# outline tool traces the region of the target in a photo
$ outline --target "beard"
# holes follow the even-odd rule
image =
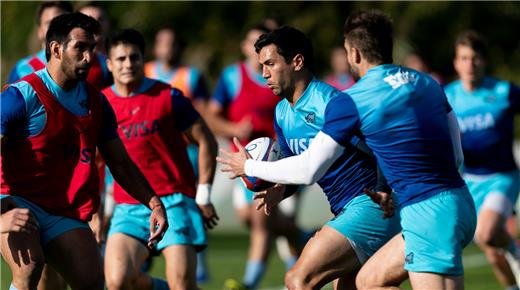
[[[87,77],[90,69],[90,64],[80,64],[76,63],[69,58],[64,54],[63,55],[62,61],[61,63],[61,67],[64,74],[66,75],[67,79],[72,80],[82,81],[86,80]]]
[[[352,64],[349,63],[349,69],[351,76],[356,83],[360,78],[360,76],[359,69],[355,68]]]

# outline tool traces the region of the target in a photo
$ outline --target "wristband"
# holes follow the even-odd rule
[[[209,184],[199,184],[197,188],[197,190],[195,200],[198,205],[207,205],[211,203],[210,196],[211,189],[211,185]]]

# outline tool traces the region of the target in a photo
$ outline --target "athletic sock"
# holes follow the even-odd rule
[[[165,280],[158,278],[152,278],[152,285],[153,285],[152,289],[155,290],[169,290],[169,288],[168,284]]]
[[[247,262],[245,274],[243,280],[243,282],[246,288],[251,289],[256,289],[260,280],[263,276],[266,267],[266,263],[261,261],[251,261],[251,260]]]
[[[197,282],[207,282],[209,279],[209,275],[207,267],[206,258],[206,250],[203,251],[198,253],[197,254],[197,265],[196,272]]]
[[[10,290],[18,290],[11,282],[9,289]]]

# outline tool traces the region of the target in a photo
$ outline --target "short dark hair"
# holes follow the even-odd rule
[[[41,17],[45,9],[52,8],[54,7],[62,10],[67,13],[69,13],[73,11],[73,7],[70,1],[43,1],[39,6],[37,11],[36,20],[37,25],[40,25],[41,19]]]
[[[457,37],[454,46],[455,50],[459,45],[468,46],[485,58],[487,57],[487,44],[484,38],[480,34],[475,31],[471,30],[467,30],[460,33]]]
[[[121,44],[127,44],[136,45],[139,49],[144,58],[145,46],[145,42],[143,37],[141,33],[137,30],[130,28],[122,29],[115,32],[113,34],[107,42],[107,53],[110,54],[111,47]]]
[[[51,22],[48,30],[46,36],[46,58],[48,62],[51,56],[50,49],[50,44],[52,41],[56,41],[61,44],[66,44],[70,39],[69,33],[75,28],[81,28],[91,35],[99,34],[100,30],[99,23],[93,18],[81,13],[77,12],[67,13],[58,16],[54,18]]]
[[[261,35],[255,44],[255,49],[258,54],[262,48],[271,44],[276,45],[278,54],[284,57],[285,62],[289,64],[298,53],[304,56],[304,67],[313,72],[314,57],[312,44],[309,38],[302,32],[290,26],[283,26],[268,33]]]
[[[344,23],[344,36],[351,46],[357,48],[370,63],[384,64],[393,62],[392,54],[393,52],[393,26],[392,21],[389,16],[379,11],[374,10],[372,11],[358,11],[351,14]]]
[[[102,6],[99,1],[88,1],[86,2],[82,2],[79,6],[78,5],[76,10],[78,10],[78,11],[87,7],[92,7],[97,8],[105,12],[104,8]]]

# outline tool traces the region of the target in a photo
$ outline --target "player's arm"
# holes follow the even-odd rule
[[[461,171],[464,161],[463,149],[462,149],[460,129],[459,130],[458,120],[453,110],[449,104],[446,99],[446,104],[447,118],[450,137],[451,137],[452,145],[456,167]]]
[[[207,112],[206,117],[210,128],[216,135],[228,138],[237,137],[241,140],[248,138],[253,130],[251,120],[247,118],[243,119],[239,123],[228,121],[225,115],[225,108],[230,105],[233,97],[229,91],[229,86],[223,75],[217,83],[217,85],[213,96],[209,101],[207,107]]]
[[[243,175],[254,176],[272,182],[286,184],[311,184],[317,181],[326,173],[329,168],[342,154],[346,145],[349,144],[354,131],[360,126],[359,117],[355,105],[348,95],[341,94],[342,98],[336,98],[330,101],[325,112],[325,124],[321,131],[315,136],[308,149],[301,154],[273,162],[256,161],[248,159],[244,148],[240,145],[238,153],[232,153],[221,150],[226,156],[216,158],[218,161],[226,165],[222,170],[224,172],[232,172],[231,178]],[[235,137],[235,145],[239,145]]]
[[[204,219],[207,228],[212,228],[216,225],[219,218],[213,205],[210,198],[211,189],[215,173],[216,163],[215,159],[217,154],[218,146],[214,136],[206,124],[204,120],[195,109],[187,98],[185,98],[179,90],[172,89],[173,116],[178,130],[183,131],[193,144],[197,144],[199,152],[198,156],[199,178],[197,186],[196,198],[196,202],[200,209]]]
[[[168,227],[168,223],[164,206],[142,173],[131,159],[117,133],[117,125],[115,116],[113,111],[105,97],[103,97],[103,122],[98,144],[98,148],[104,159],[114,178],[122,187],[126,191],[133,197],[143,204],[149,207],[152,211],[150,218],[150,233],[149,246],[159,241]]]

